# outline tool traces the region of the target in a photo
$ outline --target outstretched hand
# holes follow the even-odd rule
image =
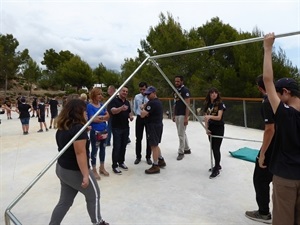
[[[264,48],[267,49],[271,49],[272,51],[273,42],[274,44],[275,37],[274,33],[268,33],[270,34],[266,34],[264,37]]]

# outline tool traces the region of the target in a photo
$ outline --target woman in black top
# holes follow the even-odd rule
[[[204,110],[205,114],[204,118],[207,135],[209,135],[209,140],[210,140],[215,161],[215,165],[212,170],[212,173],[209,178],[214,178],[218,176],[220,172],[221,168],[220,163],[221,158],[220,147],[223,139],[218,137],[211,137],[210,135],[223,136],[224,134],[224,129],[223,112],[224,112],[226,108],[224,104],[221,99],[219,91],[215,88],[211,88],[208,92],[204,103]]]
[[[50,225],[59,225],[73,203],[74,199],[78,192],[80,192],[85,195],[87,210],[91,219],[91,222],[96,225],[110,225],[102,219],[100,212],[100,190],[96,180],[91,170],[89,170],[89,153],[87,143],[88,136],[87,131],[83,131],[79,136],[60,157],[58,160],[56,168],[56,174],[60,180],[61,188],[60,199],[53,212],[51,218]],[[68,101],[57,118],[57,125],[56,140],[58,147],[58,151],[61,151],[66,145],[82,128],[86,122],[86,104],[81,99],[73,99]]]
[[[28,134],[29,128],[30,115],[31,107],[30,105],[26,103],[26,99],[24,97],[19,101],[21,102],[18,107],[17,110],[17,111],[19,114],[19,118],[21,122],[22,126],[23,134],[26,135]]]

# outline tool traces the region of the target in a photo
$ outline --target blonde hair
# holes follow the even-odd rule
[[[83,92],[80,96],[81,99],[85,101],[87,100],[87,95],[84,93]]]
[[[103,89],[96,87],[92,89],[90,93],[90,97],[91,101],[97,100],[96,99],[99,94],[102,94],[102,90]]]

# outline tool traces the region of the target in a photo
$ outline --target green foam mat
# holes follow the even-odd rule
[[[244,147],[234,151],[229,151],[229,152],[231,155],[233,157],[244,160],[256,163],[256,158],[258,154],[259,150],[246,147]]]

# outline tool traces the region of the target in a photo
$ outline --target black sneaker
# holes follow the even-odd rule
[[[261,222],[269,224],[273,223],[272,222],[271,214],[269,213],[268,215],[264,215],[260,214],[258,210],[256,211],[246,211],[245,214],[246,217],[255,221]]]
[[[160,167],[158,165],[154,165],[154,163],[151,168],[150,166],[150,168],[145,170],[145,173],[148,174],[155,174],[160,173]]]
[[[222,168],[220,164],[218,167],[218,170],[222,170]],[[213,170],[211,168],[207,171],[211,172]],[[215,168],[214,166],[213,169]]]
[[[49,126],[49,129],[52,129],[52,126]]]
[[[218,176],[219,176],[220,173],[218,169],[213,169],[213,170],[212,174],[208,177],[211,179],[216,178]]]
[[[122,171],[119,171],[121,170],[117,167],[112,169],[114,170],[113,171],[115,174],[122,175]]]
[[[134,164],[139,164],[141,160],[142,159],[137,158],[134,162]]]
[[[43,132],[43,130],[41,129],[36,132]]]
[[[184,154],[191,154],[191,150],[189,148],[188,150],[184,150]]]
[[[128,169],[128,167],[123,163],[118,165],[120,166],[119,167],[127,171]]]
[[[177,160],[182,160],[184,158],[184,154],[179,153],[177,157]]]
[[[148,165],[152,165],[152,160],[150,158],[146,158],[146,161]]]
[[[162,159],[158,159],[158,165],[161,169],[162,168],[166,166],[166,163],[163,157]]]

